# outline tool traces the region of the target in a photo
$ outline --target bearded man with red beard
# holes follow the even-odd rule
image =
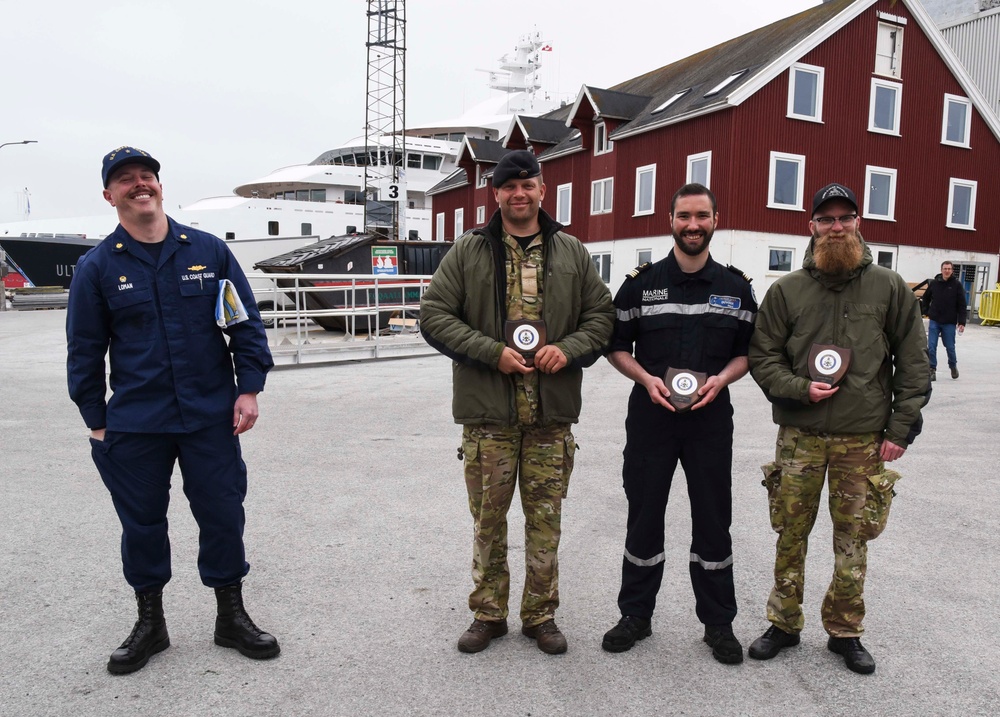
[[[822,622],[829,636],[827,649],[842,656],[848,669],[865,675],[875,671],[875,661],[862,644],[867,544],[884,530],[897,473],[885,469],[885,463],[899,459],[922,429],[921,410],[930,396],[926,340],[918,301],[900,275],[875,263],[861,235],[855,194],[844,185],[833,183],[816,192],[810,224],[812,237],[801,269],[779,279],[769,289],[761,305],[749,351],[750,373],[772,403],[773,420],[779,426],[775,461],[763,466],[773,529],[778,533],[773,588],[766,608],[771,627],[749,647],[749,656],[761,660],[773,659],[783,648],[797,645],[805,621],[801,610],[807,541],[818,512],[824,477],[829,476],[829,507],[833,523],[835,563],[833,578],[822,605]]]

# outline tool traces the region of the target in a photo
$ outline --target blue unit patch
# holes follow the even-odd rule
[[[711,295],[709,299],[709,306],[724,309],[740,309],[741,305],[741,300],[737,297],[715,295]]]

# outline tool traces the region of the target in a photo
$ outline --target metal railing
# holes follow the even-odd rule
[[[419,332],[419,302],[431,279],[428,275],[293,274],[252,274],[248,276],[264,321],[272,354],[276,365],[300,365],[343,361],[408,357],[436,353],[425,342]]]
[[[996,289],[986,290],[980,293],[979,298],[979,306],[978,313],[983,325],[989,326],[1000,325],[1000,284],[998,284]]]

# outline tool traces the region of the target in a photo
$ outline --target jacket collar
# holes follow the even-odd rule
[[[670,282],[676,284],[686,281],[701,281],[706,283],[710,283],[716,278],[719,268],[719,264],[709,254],[705,265],[699,271],[692,273],[685,273],[681,269],[672,248],[668,253],[666,259],[666,265]]]
[[[503,230],[502,219],[499,208],[494,212],[489,221],[484,227],[473,230],[474,234],[501,239],[503,235]],[[543,242],[547,240],[553,235],[565,227],[556,221],[542,209],[540,207],[538,219],[543,237]]]
[[[141,243],[134,239],[120,223],[107,239],[110,243],[112,253],[119,254],[127,252],[147,263],[152,264],[153,260],[148,251],[138,245]],[[168,231],[164,241],[164,245],[157,267],[162,266],[165,261],[176,252],[180,244],[190,244],[190,238],[187,233],[188,229],[182,227],[168,216]]]

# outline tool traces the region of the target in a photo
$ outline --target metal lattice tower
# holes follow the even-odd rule
[[[405,173],[405,0],[368,0],[368,52],[367,77],[365,193],[366,197],[365,230],[388,234],[390,239],[405,238],[405,212],[407,205]]]

